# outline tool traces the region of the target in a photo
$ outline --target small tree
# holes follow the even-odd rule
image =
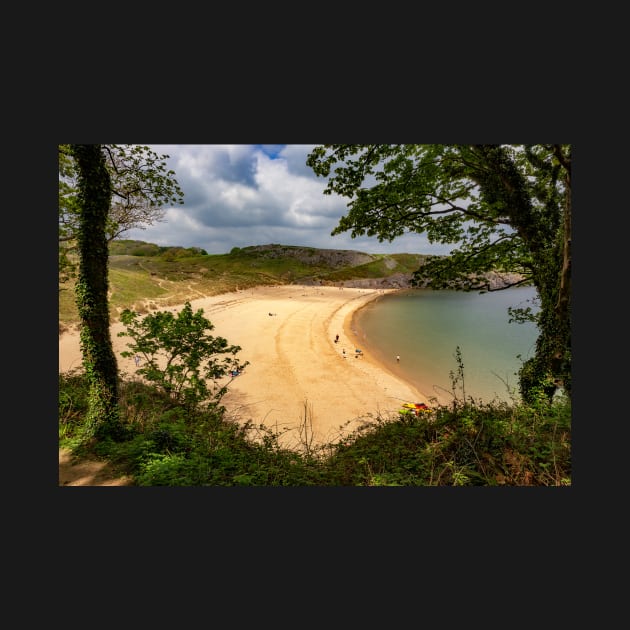
[[[148,226],[163,220],[166,206],[173,204],[183,204],[183,193],[176,180],[174,171],[167,169],[167,155],[158,155],[147,146],[133,145],[99,145],[105,167],[109,174],[109,205],[105,226],[105,236],[107,245],[133,228],[144,229]],[[78,236],[81,225],[78,184],[81,173],[72,144],[58,145],[59,163],[59,195],[58,199],[59,227],[59,277],[61,285],[77,275],[76,253]]]
[[[136,312],[126,309],[121,314],[120,320],[128,328],[117,336],[130,336],[134,342],[126,344],[131,350],[120,352],[124,358],[139,354],[145,361],[137,372],[156,385],[175,401],[193,409],[206,401],[215,407],[228,389],[225,385],[219,386],[214,380],[245,368],[250,362],[239,363],[235,355],[241,350],[240,346],[228,345],[226,338],[210,336],[207,332],[213,330],[215,326],[204,317],[202,308],[194,313],[190,303],[186,302],[183,308],[176,317],[171,312],[163,311],[148,315],[141,319]],[[206,380],[212,380],[213,384],[211,391]],[[217,355],[229,355],[220,359]]]

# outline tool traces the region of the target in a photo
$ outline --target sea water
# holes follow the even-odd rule
[[[533,322],[519,323],[509,322],[508,307],[530,308],[537,313],[536,290],[532,287],[519,287],[486,293],[422,289],[405,290],[385,295],[369,303],[354,315],[352,329],[365,348],[392,372],[405,380],[428,397],[435,396],[440,403],[451,402],[454,391],[459,399],[473,397],[476,401],[490,402],[494,400],[511,401],[519,398],[517,373],[523,362],[534,355],[538,329]],[[458,347],[463,368],[463,379],[453,388],[452,377],[458,375],[459,365],[456,357]]]

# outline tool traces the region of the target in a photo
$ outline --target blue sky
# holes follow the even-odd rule
[[[352,239],[349,232],[332,237],[330,233],[347,212],[347,199],[334,195],[323,195],[327,180],[316,176],[306,164],[306,157],[315,145],[289,144],[268,144],[196,145],[147,145],[159,155],[168,155],[167,168],[172,169],[184,195],[184,204],[167,208],[164,220],[146,228],[130,230],[121,238],[140,240],[167,246],[200,247],[210,254],[223,254],[236,247],[273,243],[321,248],[349,249],[370,253],[422,253],[445,254],[451,249],[447,246],[431,245],[423,234],[406,234],[391,242],[379,243],[377,237],[360,237]]]

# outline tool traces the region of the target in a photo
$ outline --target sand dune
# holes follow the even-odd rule
[[[306,408],[314,444],[338,439],[342,434],[359,426],[361,422],[378,416],[392,417],[405,401],[428,402],[427,396],[396,377],[375,361],[367,349],[360,346],[350,327],[352,313],[364,304],[382,294],[381,290],[286,285],[275,287],[259,287],[191,301],[194,312],[200,308],[215,327],[211,334],[226,338],[229,343],[241,346],[239,360],[250,362],[243,374],[233,379],[222,401],[230,416],[239,421],[250,421],[285,431],[281,442],[289,447],[301,441],[299,426],[303,423]],[[78,333],[68,331],[59,340],[59,372],[82,366]],[[112,339],[120,370],[133,375],[136,369],[132,359],[123,359],[120,354],[130,339],[116,336],[125,327],[117,323],[112,326]],[[356,347],[364,351],[361,357],[356,357]]]

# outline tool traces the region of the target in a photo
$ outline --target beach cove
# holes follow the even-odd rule
[[[392,290],[293,285],[259,287],[191,300],[193,311],[201,310],[214,327],[210,334],[223,337],[231,344],[240,346],[239,360],[250,362],[242,374],[232,379],[227,393],[222,400],[228,417],[238,422],[251,421],[254,425],[262,424],[284,434],[280,442],[287,447],[298,446],[303,439],[305,412],[309,419],[308,430],[313,444],[332,442],[378,416],[388,419],[397,417],[397,412],[403,402],[430,402],[428,395],[393,374],[360,341],[352,326],[353,313],[372,300]],[[59,339],[59,372],[65,372],[82,366],[78,331],[66,331]],[[136,369],[133,360],[119,356],[131,339],[117,336],[126,327],[117,322],[111,326],[112,343],[120,371],[131,377]],[[159,308],[177,312],[181,307]]]

